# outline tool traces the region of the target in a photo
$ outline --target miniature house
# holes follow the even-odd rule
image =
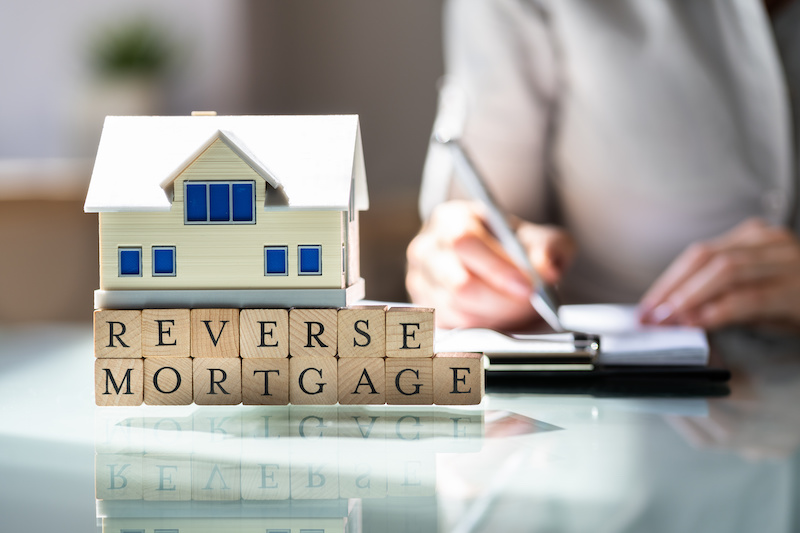
[[[190,117],[107,117],[85,204],[85,212],[99,213],[100,257],[100,288],[95,294],[95,309],[124,309],[180,307],[342,307],[364,297],[364,283],[359,274],[358,212],[369,208],[358,116],[194,116]]]

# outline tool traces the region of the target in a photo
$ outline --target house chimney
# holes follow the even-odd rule
[[[215,111],[192,111],[190,116],[217,116],[217,112]]]

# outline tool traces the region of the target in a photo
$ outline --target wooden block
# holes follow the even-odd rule
[[[441,405],[475,405],[481,402],[485,391],[484,374],[482,353],[450,352],[452,353],[437,353],[433,360],[434,384],[434,403]]]
[[[270,446],[266,446],[260,451],[270,459],[263,461],[249,461],[243,460],[241,464],[241,496],[243,500],[290,500],[290,478],[291,470],[289,449],[285,447],[277,450]]]
[[[433,403],[433,373],[432,358],[400,358],[390,359],[385,360],[386,368],[386,395],[387,403],[391,405],[429,405]]]
[[[192,360],[193,364],[193,380],[194,402],[199,405],[235,405],[241,403],[241,359],[235,358],[197,358]]]
[[[233,358],[239,356],[239,309],[192,309],[191,314],[191,357],[214,357]]]
[[[95,454],[95,486],[96,500],[141,500],[143,495],[142,490],[142,454]]]
[[[287,309],[243,309],[240,314],[240,353],[242,358],[286,358],[289,354],[289,314]]]
[[[137,406],[142,404],[143,398],[143,359],[95,359],[95,392],[96,406]]]
[[[192,455],[192,500],[213,501],[224,501],[239,500],[241,495],[241,477],[240,464],[238,460],[234,462],[228,461],[207,459],[202,456]]]
[[[403,307],[392,307],[386,313],[386,358],[398,358],[407,357],[412,358],[433,357],[434,327],[434,310],[429,308]]]
[[[386,349],[385,324],[386,306],[354,306],[352,307],[339,309],[337,316],[338,322],[338,356],[343,357],[367,357],[384,358]]]
[[[156,455],[145,455],[143,459],[142,471],[143,499],[149,501],[186,501],[191,500],[192,491],[191,480],[191,460],[189,454],[179,454],[173,455],[160,454]]]
[[[289,405],[289,359],[260,358],[258,359],[242,359],[242,397],[244,405]]]
[[[191,357],[190,346],[191,337],[190,309],[144,309],[142,313],[142,357]]]
[[[321,356],[335,356],[337,352],[337,309],[290,309],[289,315],[290,353],[292,357]]]
[[[193,367],[192,360],[187,357],[168,358],[164,357],[144,359],[144,402],[149,405],[190,405],[193,400]]]
[[[340,404],[351,405],[386,404],[385,371],[384,358],[339,358],[337,374],[338,386],[338,400]]]
[[[141,330],[141,318],[142,312],[138,310],[95,310],[94,315],[94,350],[96,358],[117,358],[138,359],[142,357],[141,344],[142,339]]]
[[[291,357],[289,361],[289,375],[290,379],[289,392],[290,403],[298,405],[335,405],[338,399],[337,376],[337,360],[333,357]]]

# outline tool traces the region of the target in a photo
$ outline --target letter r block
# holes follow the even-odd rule
[[[96,406],[137,406],[142,404],[143,396],[143,359],[95,359],[95,392]]]
[[[191,309],[191,353],[194,358],[210,357],[233,358],[239,358],[239,309]]]
[[[385,313],[386,323],[386,358],[416,358],[433,357],[434,331],[434,310],[429,308],[403,307],[392,307]]]
[[[433,367],[431,358],[400,358],[390,359],[385,360],[386,368],[386,392],[387,403],[393,405],[433,405]]]
[[[337,360],[333,357],[292,357],[289,361],[289,374],[290,378],[289,391],[289,401],[295,405],[335,405],[338,399],[337,374]]]
[[[144,358],[151,357],[190,357],[190,342],[191,338],[190,315],[190,309],[143,309],[142,314],[142,354]]]
[[[138,310],[95,310],[94,315],[94,350],[96,358],[117,358],[138,359],[142,357],[142,324],[141,320],[142,312]]]
[[[338,400],[341,405],[380,405],[386,403],[385,371],[385,364],[384,359],[371,357],[365,358],[344,358],[340,357],[338,361]]]
[[[148,405],[188,405],[192,403],[193,397],[193,364],[191,359],[187,357],[167,358],[160,357],[144,359],[144,402]]]
[[[482,400],[485,389],[483,359],[483,353],[453,353],[437,353],[433,359],[434,389],[434,403],[438,405],[472,405],[479,404]]]
[[[289,331],[290,339],[289,352],[292,357],[319,356],[327,356],[332,357],[337,354],[337,309],[333,308],[327,309],[304,309],[296,308],[289,311]]]
[[[241,371],[241,358],[196,358],[192,360],[193,366],[193,382],[194,402],[199,405],[236,405],[242,402]]]

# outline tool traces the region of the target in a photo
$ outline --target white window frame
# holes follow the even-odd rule
[[[298,245],[297,250],[297,255],[298,263],[297,265],[298,275],[303,276],[322,276],[322,254],[321,245]],[[305,249],[313,249],[311,248],[319,250],[319,264],[317,272],[302,272],[301,268],[302,264],[301,258],[302,250]]]
[[[160,246],[152,246],[151,254],[152,270],[152,277],[176,277],[177,273],[177,255],[175,246],[162,245]],[[173,260],[173,269],[171,273],[156,273],[155,266],[156,268],[155,253],[158,250],[168,250],[172,252]]]
[[[288,246],[284,245],[268,245],[264,247],[264,276],[279,276],[281,277],[288,276],[289,271],[288,266]],[[267,272],[267,254],[268,250],[284,250],[284,273],[271,273]]]
[[[124,277],[128,278],[133,277],[143,277],[143,269],[142,265],[143,261],[142,252],[142,247],[136,246],[119,246],[118,249],[117,260],[118,258],[118,277]],[[121,257],[123,251],[137,251],[139,255],[139,274],[122,274],[122,262]]]

